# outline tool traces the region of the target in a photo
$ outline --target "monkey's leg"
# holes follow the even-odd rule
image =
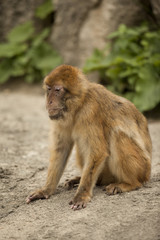
[[[115,178],[111,172],[108,165],[108,159],[106,159],[104,167],[98,178],[97,182],[96,183],[97,186],[105,186],[115,182]]]
[[[65,184],[65,187],[69,190],[73,188],[78,184],[79,184],[81,177],[78,176],[71,179],[68,179],[66,180],[64,186]]]
[[[51,152],[51,156],[49,165],[47,179],[46,183],[44,187],[34,192],[30,195],[28,197],[26,200],[27,203],[31,203],[29,202],[39,199],[45,199],[49,198],[49,196],[53,194],[56,188],[62,174],[66,165],[67,161],[68,158],[73,146],[73,143],[67,139],[68,142],[65,141],[65,138],[60,140],[55,144],[53,152]]]
[[[101,156],[90,156],[90,157],[86,163],[83,170],[80,183],[75,196],[74,199],[68,204],[72,205],[71,208],[75,210],[83,208],[85,208],[87,203],[88,202],[90,201],[92,194],[93,188],[101,171],[104,166],[105,162],[106,154],[105,154]]]
[[[118,134],[113,136],[111,146],[111,158],[109,159],[109,163],[110,169],[115,177],[116,177],[116,183],[109,184],[106,188],[106,190],[109,195],[134,190],[142,186],[143,182],[145,182],[149,179],[151,166],[150,165],[150,159],[146,151],[141,149],[141,148],[136,141],[129,137],[124,133],[120,132],[118,136]]]
[[[79,184],[81,178],[82,177],[79,176],[75,177],[71,179],[67,179],[64,185],[68,190],[72,189],[73,188],[78,184]],[[83,167],[83,157],[77,144],[75,145],[76,149],[76,160],[77,164],[82,171]]]

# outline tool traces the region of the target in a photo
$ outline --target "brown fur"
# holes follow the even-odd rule
[[[73,146],[75,143],[77,151],[77,162],[82,171],[81,178],[72,179],[68,184],[72,185],[76,184],[80,181],[75,197],[71,202],[73,209],[79,209],[85,207],[87,202],[91,200],[93,188],[96,183],[100,185],[107,185],[106,190],[108,194],[114,194],[133,190],[138,188],[150,178],[151,166],[151,154],[152,148],[146,120],[144,116],[140,113],[132,103],[127,100],[112,93],[102,86],[98,84],[88,82],[80,70],[72,66],[62,65],[53,70],[44,80],[44,88],[47,89],[47,107],[51,120],[52,129],[51,136],[52,134],[51,154],[47,180],[45,186],[28,197],[27,202],[41,198],[47,198],[54,192],[62,174]]]

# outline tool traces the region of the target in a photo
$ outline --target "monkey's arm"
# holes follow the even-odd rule
[[[46,183],[45,186],[29,195],[26,201],[28,203],[35,200],[40,199],[49,198],[49,196],[53,194],[61,177],[67,162],[67,160],[69,156],[73,146],[73,142],[72,141],[68,136],[67,139],[63,136],[64,137],[60,139],[60,137],[54,144],[54,148],[55,149],[51,150],[51,153],[49,165]]]

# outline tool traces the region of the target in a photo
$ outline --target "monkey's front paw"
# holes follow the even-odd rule
[[[91,198],[89,196],[87,197],[83,198],[85,197],[77,197],[79,198],[75,197],[71,202],[70,200],[69,205],[71,205],[71,209],[75,210],[79,210],[85,208],[86,207],[88,202],[89,202]]]
[[[49,195],[46,191],[42,190],[38,190],[32,193],[32,194],[27,197],[26,202],[27,203],[31,203],[29,202],[34,201],[40,199],[48,199],[50,195],[50,193]]]
[[[107,186],[106,189],[106,193],[109,195],[114,195],[120,193],[122,193],[122,191],[120,187],[119,188],[118,184],[111,184]]]

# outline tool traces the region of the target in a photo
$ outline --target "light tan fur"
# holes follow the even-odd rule
[[[139,188],[150,178],[151,166],[151,153],[152,149],[151,142],[145,117],[141,114],[131,102],[110,92],[102,86],[98,84],[88,82],[82,72],[78,69],[74,67],[66,65],[61,65],[54,70],[44,79],[44,87],[47,93],[47,107],[51,121],[52,130],[51,133],[52,139],[50,153],[50,161],[46,183],[44,187],[30,195],[27,200],[28,203],[33,200],[41,198],[48,198],[55,190],[65,167],[73,146],[75,143],[77,151],[77,162],[82,171],[81,178],[78,177],[67,182],[69,188],[80,181],[76,194],[71,202],[73,210],[85,207],[87,202],[91,200],[94,184],[106,185],[106,190],[108,194],[114,194],[133,190]]]

